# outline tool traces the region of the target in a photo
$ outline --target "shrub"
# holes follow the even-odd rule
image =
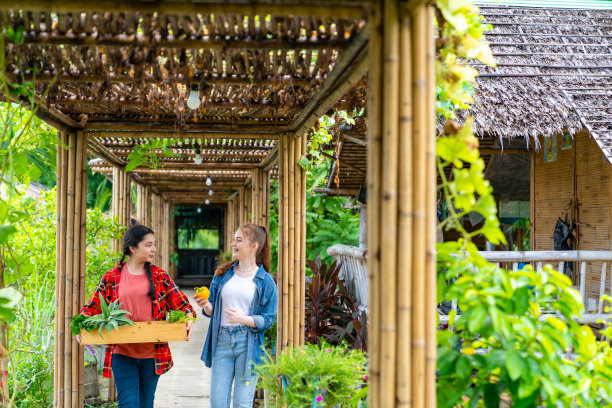
[[[352,406],[353,400],[367,380],[364,354],[358,350],[349,350],[344,346],[332,346],[323,341],[320,345],[308,345],[297,348],[288,348],[282,351],[274,362],[270,359],[265,363],[255,368],[256,373],[261,377],[257,387],[268,390],[272,399],[272,406],[306,407],[321,406],[335,407],[337,406],[346,407]]]

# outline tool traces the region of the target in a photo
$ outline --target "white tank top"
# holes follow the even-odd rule
[[[225,309],[229,308],[237,310],[241,314],[249,316],[256,288],[254,281],[255,273],[252,276],[243,278],[235,275],[224,285],[221,294],[222,305],[221,326],[225,327],[238,326],[235,324],[229,324],[226,320],[226,314]]]

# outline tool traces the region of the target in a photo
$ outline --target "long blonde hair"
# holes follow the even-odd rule
[[[255,224],[245,224],[237,229],[242,231],[246,239],[251,243],[258,242],[258,249],[256,255],[256,264],[262,264],[265,270],[269,273],[270,257],[271,259],[270,248],[270,239],[268,231],[265,227]],[[232,260],[221,265],[215,270],[215,276],[223,276],[227,271],[236,261]]]

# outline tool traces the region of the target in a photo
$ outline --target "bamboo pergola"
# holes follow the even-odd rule
[[[58,203],[56,313],[55,407],[83,407],[83,352],[69,336],[70,318],[84,301],[86,159],[89,154],[91,168],[113,179],[113,213],[127,226],[131,217],[155,230],[158,243],[157,264],[168,269],[173,230],[171,213],[176,205],[209,202],[225,205],[226,248],[236,227],[247,222],[269,224],[270,179],[279,179],[279,259],[277,279],[279,290],[278,340],[281,348],[304,344],[305,232],[306,173],[298,163],[305,152],[308,132],[317,119],[338,109],[368,108],[368,267],[370,279],[369,363],[370,407],[410,406],[435,407],[435,246],[435,212],[432,14],[425,1],[323,0],[232,1],[204,0],[82,2],[74,0],[26,0],[16,3],[0,0],[0,15],[7,25],[25,27],[23,44],[6,47],[7,72],[17,81],[35,81],[40,117],[59,129],[62,143],[58,145]],[[179,157],[164,157],[162,167],[141,166],[127,173],[128,154],[151,143],[165,143]],[[185,99],[195,89],[201,105],[194,110],[186,108]],[[43,101],[40,96],[55,77],[56,81]],[[137,200],[131,201],[132,184],[136,184]],[[200,151],[201,165],[194,162],[196,150]]]

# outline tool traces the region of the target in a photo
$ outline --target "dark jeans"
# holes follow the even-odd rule
[[[112,359],[112,369],[118,395],[118,400],[119,408],[154,408],[154,396],[159,378],[155,373],[154,359],[138,359],[119,354],[113,354]]]

